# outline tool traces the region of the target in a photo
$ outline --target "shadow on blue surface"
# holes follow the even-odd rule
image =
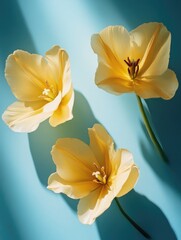
[[[4,79],[4,71],[5,61],[8,55],[18,48],[24,49],[35,52],[35,47],[30,34],[27,28],[19,7],[16,0],[2,0],[0,3],[0,30],[1,34],[0,39],[0,66],[1,74],[0,72],[1,104],[0,108],[1,110],[1,114],[5,106],[6,102],[1,99],[9,99],[14,97],[9,95],[10,91],[9,87]],[[3,184],[6,180],[6,177],[9,179],[9,176],[5,176],[3,177],[3,169],[0,165],[0,225],[0,239],[7,240],[21,240],[20,231],[17,227],[17,221],[18,216],[15,216],[6,202],[6,191],[9,191],[9,189],[3,189]],[[1,135],[0,144],[2,148],[3,144],[1,141],[3,141],[3,131],[0,127],[1,131]],[[3,155],[1,153],[0,158],[1,161],[6,161],[6,159],[3,159]]]
[[[89,105],[82,94],[76,92],[74,112],[75,116],[73,120],[64,124],[57,128],[51,128],[47,121],[41,124],[39,128],[36,132],[29,134],[30,147],[37,173],[42,184],[46,186],[48,177],[51,173],[55,171],[55,167],[52,161],[50,153],[51,147],[59,137],[77,137],[88,143],[87,128],[92,126],[97,121],[93,115]],[[1,31],[0,44],[1,51],[0,52],[1,63],[5,61],[6,57],[16,49],[23,49],[34,53],[37,52],[30,34],[28,30],[16,0],[5,0],[0,2],[1,15],[0,16],[0,27]],[[144,197],[133,191],[121,199],[122,204],[130,216],[132,217],[151,234],[153,234],[154,240],[159,239],[173,240],[176,239],[174,234],[166,218],[160,210],[160,209]],[[176,156],[175,162],[170,161],[175,171],[178,173],[179,169],[180,163],[177,162],[179,149],[178,144],[180,129],[177,124],[181,122],[180,117],[181,115],[177,108],[180,103],[180,96],[169,102],[169,108],[166,104],[162,108],[163,102],[160,100],[151,100],[148,102],[152,117],[156,127],[159,131],[158,133],[164,146],[168,145],[171,152],[176,149],[176,153],[170,152],[170,156]],[[140,236],[120,215],[114,203],[111,208],[102,215],[97,221],[99,232],[102,240],[111,239],[128,239],[141,240]],[[113,1],[119,9],[121,7],[121,13],[128,14],[133,17],[128,20],[133,27],[139,24],[145,19],[149,21],[153,19],[147,17],[148,11],[143,11],[142,7],[138,12],[139,18],[135,18],[135,8],[129,7],[129,1],[124,5],[120,5],[119,1]],[[0,208],[4,208],[4,212],[0,217],[5,217],[4,222],[7,231],[3,233],[3,238],[8,239],[21,240],[18,233],[22,230],[16,228],[16,224],[10,228],[12,238],[5,238],[8,230],[8,224],[12,221],[14,224],[14,218],[19,216],[12,216],[4,202],[2,202]],[[175,109],[173,115],[173,133],[165,134],[165,128],[162,129],[164,119],[157,116],[167,116],[170,109]],[[65,197],[67,202],[73,210],[76,210],[76,202]],[[173,146],[170,146],[170,138],[174,139],[173,145],[176,143],[175,149],[171,150]],[[173,40],[178,44],[179,38],[176,33]],[[10,91],[8,87],[4,84],[5,89],[3,91]],[[180,71],[178,66],[173,65],[176,70]],[[170,114],[166,122],[169,125]],[[162,115],[158,115],[161,107]],[[171,26],[176,32],[176,26]],[[155,13],[159,16],[159,9]],[[175,51],[172,56],[177,56]],[[161,20],[159,17],[154,20]],[[139,9],[140,3],[136,8]],[[171,20],[168,19],[165,23]],[[158,103],[161,106],[158,108]],[[177,133],[175,137],[173,135]]]
[[[28,134],[30,146],[30,148],[36,169],[40,180],[43,185],[47,186],[47,182],[49,175],[55,171],[55,166],[52,160],[50,152],[52,147],[55,143],[58,138],[66,138],[64,137],[78,138],[87,143],[88,143],[88,128],[92,127],[94,123],[99,122],[95,118],[85,97],[79,92],[75,90],[75,99],[73,111],[74,118],[72,120],[65,123],[54,128],[49,125],[48,121],[41,123],[38,129],[34,132]]]
[[[150,234],[153,240],[162,240],[160,239],[169,240],[175,240],[177,239],[174,232],[165,216],[160,209],[145,197],[132,190],[131,192],[124,196],[119,199],[119,201],[123,208],[131,218],[135,220],[137,224]],[[125,239],[144,240],[145,238],[132,226],[130,224],[119,211],[117,206],[114,201],[111,206],[97,221],[99,232],[102,240],[107,240],[112,239],[116,240]]]
[[[169,68],[175,71],[179,82],[181,78],[180,61],[180,57],[179,53],[181,52],[180,38],[181,34],[181,28],[178,28],[176,22],[180,22],[181,18],[180,11],[181,3],[177,0],[171,2],[163,0],[157,1],[148,1],[140,0],[136,5],[134,0],[123,1],[113,0],[112,2],[116,8],[119,13],[120,9],[120,15],[125,18],[131,30],[144,22],[149,22],[154,21],[163,22],[171,33],[172,35],[172,44],[170,56],[170,61]],[[180,157],[181,153],[180,145],[181,141],[181,129],[180,125],[181,121],[181,89],[179,88],[174,98],[168,101],[160,99],[152,99],[146,100],[147,105],[149,109],[153,124],[156,130],[164,150],[168,157],[170,162],[169,166],[174,175],[176,180],[181,181],[180,169],[181,165]],[[154,161],[150,161],[150,158],[147,157],[147,152],[141,143],[145,158],[153,169],[159,176],[164,178],[162,179],[169,184],[169,179],[165,177],[165,173],[160,175],[160,171],[158,171],[157,165]]]
[[[12,239],[19,240],[21,239],[18,229],[17,229],[14,217],[13,217],[8,205],[7,204],[2,191],[1,189],[0,196],[0,210],[1,214],[0,219],[0,239],[3,240],[8,240]],[[0,179],[2,180],[1,177]]]
[[[55,128],[52,128],[47,121],[40,125],[37,131],[29,134],[29,139],[30,147],[35,166],[40,180],[43,185],[47,186],[47,180],[50,174],[55,171],[55,167],[50,155],[50,153],[52,146],[58,138],[69,137],[79,138],[88,144],[88,137],[87,128],[91,127],[97,122],[87,101],[83,95],[76,91],[75,94],[75,101],[73,113],[74,117],[72,120]],[[160,209],[147,199],[134,191],[133,191],[121,199],[121,201],[130,214],[139,224],[153,235],[155,239],[175,240],[176,238],[174,233],[166,218],[163,214]],[[130,239],[139,240],[144,239],[137,230],[134,229],[120,214],[115,204],[112,204],[111,208],[104,213],[97,221],[97,224],[101,239],[106,240],[112,239],[117,240],[121,238],[124,239]],[[70,199],[63,194],[61,195],[71,208],[76,212],[77,206],[77,201]],[[164,232],[159,230],[164,228]]]

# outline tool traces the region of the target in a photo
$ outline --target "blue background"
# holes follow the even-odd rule
[[[114,202],[108,210],[91,226],[82,225],[77,219],[76,210],[77,202],[70,199],[63,195],[54,194],[46,189],[48,176],[55,170],[50,154],[51,147],[59,137],[77,137],[88,143],[87,128],[98,122],[102,123],[113,137],[117,147],[129,149],[134,155],[135,161],[140,169],[140,177],[135,189],[125,196],[120,198],[120,202],[128,214],[151,235],[154,240],[170,240],[181,239],[181,176],[180,172],[181,162],[181,93],[180,88],[173,100],[167,101],[159,99],[153,99],[147,100],[145,106],[151,116],[151,120],[162,144],[170,160],[170,165],[166,166],[159,157],[148,137],[141,119],[135,95],[129,94],[117,97],[100,90],[94,83],[94,76],[97,65],[97,59],[90,46],[90,39],[91,35],[109,25],[124,25],[129,31],[145,22],[155,21],[163,22],[172,33],[172,43],[170,61],[170,66],[176,73],[179,80],[181,76],[180,60],[181,50],[180,38],[181,34],[180,22],[181,18],[180,12],[181,6],[179,0],[155,0],[151,1],[141,0],[113,1],[107,0],[66,0],[33,0],[29,1],[19,0],[0,0],[0,115],[15,99],[4,77],[4,71],[5,61],[8,55],[18,48],[34,53],[44,54],[51,46],[57,44],[66,49],[70,56],[73,83],[75,90],[74,119],[56,128],[50,127],[47,121],[41,124],[37,131],[30,134],[21,134],[12,132],[0,119],[0,240],[55,240],[59,239],[68,240],[72,239],[101,240],[140,240],[144,239],[127,221],[121,214]]]

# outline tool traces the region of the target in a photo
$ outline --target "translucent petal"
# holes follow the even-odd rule
[[[102,214],[111,204],[111,203],[114,198],[112,192],[108,192],[108,190],[104,187],[100,187],[90,193],[88,196],[81,199],[80,200],[78,206],[78,216],[80,221],[84,224],[92,224],[98,216]]]
[[[106,174],[109,175],[111,171],[111,164],[110,162],[114,153],[114,145],[113,141],[111,137],[107,132],[103,126],[99,124],[95,124],[93,127],[88,130],[89,134],[90,142],[90,147],[94,153],[95,156],[100,167],[104,166],[105,168]]]
[[[19,132],[31,132],[37,129],[40,123],[51,116],[58,106],[61,100],[61,92],[53,101],[48,103],[45,101],[25,102],[16,102],[9,106],[7,109],[3,114],[2,118],[7,125],[14,131]]]
[[[48,189],[53,191],[56,193],[63,193],[70,197],[71,198],[78,199],[86,196],[97,187],[97,184],[92,181],[83,181],[77,182],[79,181],[73,182],[67,181],[61,178],[60,177],[57,173],[52,173],[54,174],[51,174],[48,180]]]
[[[174,72],[168,69],[165,73],[159,76],[152,76],[145,78],[147,77],[135,81],[135,91],[137,95],[141,97],[146,99],[149,98],[158,98],[158,97],[168,100],[166,99],[170,99],[174,96],[176,91],[178,87],[178,81],[176,76]]]
[[[63,139],[59,139],[53,147],[52,150],[52,156],[57,168],[57,172],[64,180],[76,182],[77,181],[89,181],[94,179],[92,175],[92,174],[94,170],[94,163],[96,160],[93,153],[89,147],[89,146],[85,144],[85,143],[78,139],[69,138],[65,138]]]
[[[49,120],[50,125],[54,127],[55,127],[60,124],[72,119],[73,117],[72,113],[74,101],[74,93],[73,88],[71,88],[68,93],[64,96],[59,106],[55,112],[52,115]]]
[[[141,25],[132,31],[131,31],[130,35],[132,42],[132,54],[131,58],[135,60],[140,59],[140,63],[139,65],[140,69],[138,75],[139,76],[143,76],[159,75],[166,71],[168,67],[170,49],[170,45],[171,39],[170,33],[163,24],[154,22],[150,22],[152,23],[146,23]]]
[[[134,88],[133,87],[133,80],[129,78],[121,78],[120,74],[116,72],[108,66],[103,63],[100,62],[97,69],[95,78],[95,82],[98,86],[106,91],[114,94],[117,95],[124,93],[133,92]]]
[[[125,194],[131,190],[134,186],[136,183],[138,176],[139,175],[138,170],[134,163],[132,154],[128,151],[124,149],[119,149],[116,153],[114,158],[112,162],[112,173],[109,179],[110,184],[113,192],[114,192],[114,195],[119,197],[124,194]],[[131,174],[134,173],[136,174]]]
[[[102,30],[99,34],[95,34],[92,36],[91,43],[93,49],[96,54],[98,54],[98,61],[103,63],[107,65],[112,69],[119,74],[120,78],[124,78],[128,77],[127,66],[124,61],[130,54],[130,39],[129,34],[125,28],[121,26],[111,26]]]
[[[52,86],[53,82],[51,73],[47,62],[42,56],[35,54],[31,54],[27,52],[21,50],[17,50],[7,58],[5,70],[5,74],[7,81],[10,86],[13,93],[16,97],[18,99],[22,101],[34,101],[39,100],[39,97],[42,93],[45,88],[48,88],[47,83]],[[54,86],[54,87],[56,91],[56,86]]]
[[[62,93],[63,98],[71,88],[71,81],[70,64],[68,55],[65,50],[61,49],[59,46],[55,46],[50,49],[50,50],[46,52],[46,58],[48,62],[55,80],[58,86],[60,92],[61,91]]]
[[[126,194],[133,189],[137,181],[139,176],[139,171],[138,169],[134,164],[130,169],[123,173],[123,175],[127,175],[126,176],[123,186],[121,183],[122,186],[121,189],[117,195],[117,197],[120,197]],[[120,176],[120,183],[122,179]],[[129,175],[125,174],[128,173],[129,173]]]

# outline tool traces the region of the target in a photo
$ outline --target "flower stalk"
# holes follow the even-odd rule
[[[129,217],[129,216],[124,210],[120,204],[118,198],[115,198],[116,203],[118,207],[121,212],[130,223],[142,234],[145,238],[150,239],[151,239],[151,236],[140,227],[133,219]]]
[[[161,146],[154,133],[152,129],[146,114],[141,99],[138,95],[136,95],[140,111],[146,128],[148,133],[150,137],[150,138],[158,151],[160,155],[164,161],[164,162],[168,164],[169,162],[169,161]]]

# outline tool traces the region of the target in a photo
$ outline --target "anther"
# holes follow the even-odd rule
[[[138,66],[140,59],[137,59],[135,62],[133,58],[132,62],[128,56],[127,60],[124,60],[124,61],[128,66],[128,73],[131,78],[131,79],[135,79],[139,71],[139,64]]]

